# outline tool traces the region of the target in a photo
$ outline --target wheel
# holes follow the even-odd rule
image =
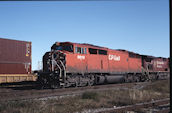
[[[93,86],[94,85],[94,81],[89,81],[88,84],[88,86]]]
[[[78,82],[76,80],[75,85],[75,87],[78,87]]]

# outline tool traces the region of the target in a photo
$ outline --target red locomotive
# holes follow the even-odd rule
[[[67,42],[57,42],[51,47],[51,51],[46,53],[43,57],[43,72],[39,74],[38,79],[39,83],[43,86],[55,88],[58,87],[81,86],[97,84],[111,83],[126,82],[136,82],[148,80],[153,80],[165,78],[169,75],[169,59],[165,58],[160,58],[149,56],[144,55],[140,55],[135,53],[124,50],[115,50],[97,46],[88,44],[83,44]]]

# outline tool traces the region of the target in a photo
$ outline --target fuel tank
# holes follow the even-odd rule
[[[120,83],[124,82],[124,76],[120,75],[110,75],[112,76],[106,75],[108,76],[98,76],[96,80],[97,85],[98,84],[102,84],[107,83],[109,84],[114,83]]]

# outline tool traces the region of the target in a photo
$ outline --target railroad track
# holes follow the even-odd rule
[[[60,97],[77,95],[81,94],[86,91],[99,91],[115,89],[136,88],[142,88],[142,87],[147,85],[151,83],[149,82],[140,82],[136,83],[129,83],[115,84],[101,85],[93,86],[79,87],[75,88],[75,87],[70,88],[56,89],[46,89],[40,90],[34,87],[37,87],[35,86],[20,86],[13,87],[0,87],[0,102],[9,101],[23,100],[34,99],[38,99],[55,98]]]
[[[135,111],[145,108],[147,109],[147,111],[151,109],[152,109],[153,113],[168,113],[170,112],[169,108],[170,98],[164,98],[166,99],[157,100],[149,102],[140,103],[132,105],[117,107],[111,108],[107,108],[102,110],[96,111],[99,113],[128,113],[126,112],[131,113],[136,113]]]

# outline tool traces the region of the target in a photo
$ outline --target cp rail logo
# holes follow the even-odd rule
[[[120,56],[114,55],[109,55],[109,60],[121,61],[120,60]]]
[[[157,64],[157,68],[163,68],[164,62],[162,61],[157,61],[156,64]]]

